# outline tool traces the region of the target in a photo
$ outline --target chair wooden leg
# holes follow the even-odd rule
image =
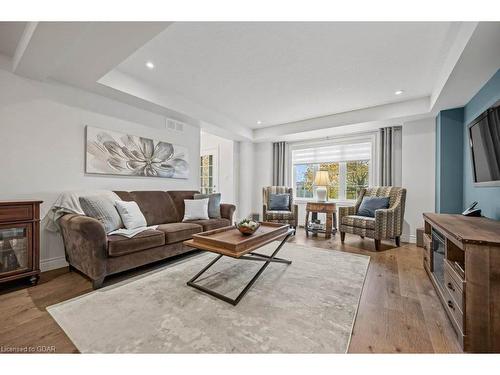
[[[345,237],[345,232],[340,232],[341,242],[344,243]]]
[[[398,236],[396,237],[395,238],[395,242],[397,247],[400,247],[400,237]]]
[[[374,239],[376,240],[374,240],[375,242],[375,250],[378,251],[379,251],[380,247],[381,240]]]

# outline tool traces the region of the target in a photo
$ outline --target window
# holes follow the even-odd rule
[[[311,199],[314,198],[314,179],[316,171],[321,170],[327,170],[329,174],[330,185],[327,187],[328,195],[328,199],[337,200],[356,200],[361,188],[369,186],[370,176],[372,152],[372,142],[359,142],[357,143],[350,143],[321,145],[317,147],[310,146],[296,146],[292,151],[293,181],[295,192],[297,198]]]
[[[201,155],[200,172],[200,192],[203,194],[209,194],[214,192],[213,171],[213,155]]]
[[[350,161],[346,163],[346,199],[351,200],[357,199],[360,189],[368,186],[369,168],[369,160],[360,160],[356,161]]]

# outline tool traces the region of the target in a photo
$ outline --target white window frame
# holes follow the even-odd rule
[[[324,139],[299,142],[290,143],[288,153],[288,169],[291,173],[288,173],[288,185],[293,187],[294,195],[294,202],[300,203],[302,202],[315,201],[315,191],[312,198],[304,198],[296,196],[295,181],[295,170],[293,162],[293,151],[297,150],[338,144],[371,143],[371,158],[369,162],[369,173],[368,180],[369,186],[374,186],[378,178],[378,171],[379,155],[378,151],[379,137],[378,131],[372,132],[362,133],[355,135],[331,137]],[[330,201],[340,204],[351,204],[356,200],[350,200],[345,197],[346,166],[346,162],[340,162],[339,171],[340,182],[339,191],[344,196],[340,196],[339,199],[330,199]]]
[[[212,155],[212,179],[213,183],[212,189],[212,193],[215,193],[219,191],[219,172],[220,168],[219,161],[219,155],[220,153],[219,146],[215,146],[217,147],[213,147],[201,150],[200,155],[200,161],[202,156]],[[201,166],[200,164],[198,180],[200,182],[199,187],[200,192],[203,190],[201,185]]]

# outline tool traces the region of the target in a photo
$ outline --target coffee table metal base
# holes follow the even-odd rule
[[[223,255],[219,255],[190,280],[186,284],[201,291],[233,305],[236,306],[271,262],[278,263],[291,264],[292,262],[288,260],[276,257],[276,256],[286,242],[295,232],[295,230],[291,229],[275,250],[270,256],[258,253],[252,252],[247,255],[242,256],[237,259],[265,262],[254,276],[235,299],[230,298],[217,292],[196,283],[194,282],[201,276],[219,260],[221,259]]]

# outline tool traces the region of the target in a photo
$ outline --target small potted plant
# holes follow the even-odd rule
[[[260,227],[260,223],[252,220],[250,219],[243,219],[243,220],[236,224],[237,229],[244,235],[251,235]]]

